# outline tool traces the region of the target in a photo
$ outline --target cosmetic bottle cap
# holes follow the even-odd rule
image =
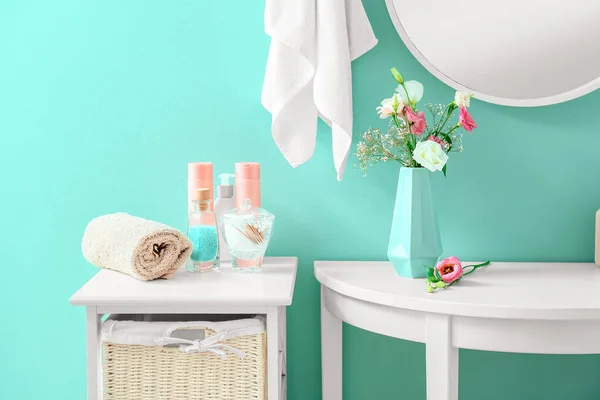
[[[212,200],[210,194],[210,190],[207,188],[201,188],[194,191],[194,200],[199,201],[208,201]]]
[[[241,180],[260,180],[260,164],[256,162],[239,162],[235,164],[235,175],[236,179]]]
[[[208,162],[192,162],[188,164],[188,180],[212,181],[213,177],[213,167],[212,163]]]
[[[220,184],[217,187],[217,196],[220,198],[233,198],[233,185],[231,181],[235,175],[230,173],[223,173],[217,176],[220,180]]]

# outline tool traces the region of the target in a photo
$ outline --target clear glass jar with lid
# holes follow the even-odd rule
[[[221,233],[230,250],[234,270],[241,272],[257,272],[262,270],[263,264],[263,258],[272,236],[275,216],[266,210],[252,207],[251,203],[249,199],[245,199],[241,208],[236,208],[224,213],[220,220],[220,227]]]

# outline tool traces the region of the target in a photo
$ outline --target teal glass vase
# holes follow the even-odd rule
[[[435,219],[430,184],[430,171],[424,168],[409,168],[401,167],[399,174],[399,178],[387,255],[398,275],[409,278],[426,278],[424,265],[433,267],[442,253],[442,246],[438,226]]]

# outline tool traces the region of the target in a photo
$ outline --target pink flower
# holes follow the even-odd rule
[[[463,269],[460,260],[454,256],[451,256],[437,263],[436,268],[440,275],[443,282],[447,283],[451,283],[457,280],[462,277],[463,273]]]
[[[469,113],[466,107],[461,107],[460,109],[459,120],[459,125],[462,125],[464,129],[468,132],[472,132],[473,129],[477,127],[476,123]]]
[[[404,109],[404,113],[406,118],[409,122],[411,127],[411,133],[418,136],[422,134],[425,130],[426,126],[426,121],[424,116],[424,112],[419,112],[415,114],[410,107],[406,106]]]
[[[428,140],[435,142],[439,144],[444,148],[446,144],[443,140],[433,135],[430,135],[428,138]]]

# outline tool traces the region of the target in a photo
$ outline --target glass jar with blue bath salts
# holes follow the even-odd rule
[[[193,245],[193,251],[186,265],[187,272],[205,272],[216,271],[220,270],[219,250],[217,222],[214,213],[210,211],[212,200],[209,188],[202,188],[195,191],[193,201],[194,205],[193,210],[189,215],[188,231],[187,235]]]

